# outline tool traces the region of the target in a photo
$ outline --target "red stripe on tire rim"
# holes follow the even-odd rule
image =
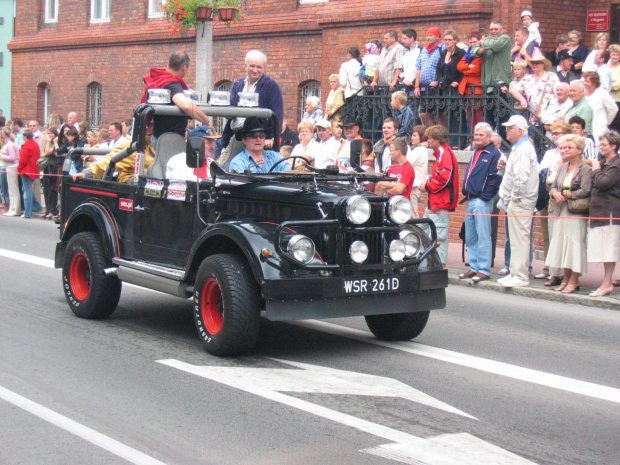
[[[221,310],[221,289],[216,279],[210,278],[205,281],[202,289],[201,308],[202,319],[208,332],[212,335],[218,334],[221,331],[224,321]]]
[[[84,253],[79,252],[74,255],[71,261],[69,272],[69,279],[71,287],[71,290],[76,299],[84,301],[88,297],[90,290],[90,268],[88,260]]]

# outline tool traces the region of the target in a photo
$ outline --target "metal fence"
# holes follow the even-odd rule
[[[510,145],[505,139],[505,130],[501,124],[515,114],[521,114],[529,121],[531,116],[533,121],[538,119],[527,111],[517,111],[514,107],[514,99],[497,86],[469,86],[466,95],[460,95],[457,89],[449,89],[444,92],[432,95],[427,92],[415,99],[407,89],[403,89],[409,94],[408,106],[413,110],[416,117],[416,124],[423,124],[427,126],[434,124],[442,124],[448,129],[450,145],[455,148],[465,149],[471,146],[473,127],[479,122],[488,122],[504,140],[505,149],[509,149]],[[342,117],[353,116],[360,122],[362,135],[376,142],[382,138],[382,125],[385,118],[394,116],[390,103],[392,91],[387,87],[376,87],[373,92],[369,87],[364,87],[360,93],[349,98],[341,111]],[[554,143],[545,136],[545,131],[542,125],[535,125],[530,122],[530,134],[540,158]],[[476,96],[476,89],[482,93]]]

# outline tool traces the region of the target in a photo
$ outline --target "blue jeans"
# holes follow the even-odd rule
[[[34,196],[32,186],[33,188],[33,180],[26,175],[21,176],[22,180],[23,193],[24,213],[24,217],[31,217],[33,212],[42,209],[42,207],[39,202]]]
[[[449,217],[448,210],[439,210],[431,211],[427,208],[425,212],[424,218],[429,218],[435,223],[437,235],[437,241],[441,243],[437,250],[442,264],[447,264],[448,254],[448,243],[449,221]],[[431,236],[431,230],[427,223],[422,223],[420,226],[429,237]]]
[[[467,204],[466,213],[472,213],[465,217],[465,233],[467,249],[470,264],[472,271],[490,276],[491,274],[492,248],[491,229],[491,217],[486,215],[490,215],[493,208],[493,200],[485,201],[478,198],[468,200]],[[480,214],[483,216],[476,216]]]
[[[0,168],[0,203],[7,204],[9,203],[8,182],[5,165]]]

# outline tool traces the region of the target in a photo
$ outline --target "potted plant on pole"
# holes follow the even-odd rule
[[[171,22],[170,27],[173,33],[177,32],[181,29],[188,31],[192,26],[196,26],[199,21],[203,22],[210,19],[213,13],[214,5],[213,0],[166,0],[162,5],[165,17]]]
[[[245,0],[214,0],[214,16],[218,16],[221,21],[229,22],[233,21],[237,22],[241,22],[241,9]]]

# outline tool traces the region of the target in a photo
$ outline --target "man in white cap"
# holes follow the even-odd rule
[[[510,273],[497,281],[505,287],[518,287],[530,285],[528,272],[530,243],[530,234],[532,223],[531,217],[535,208],[538,195],[538,165],[536,152],[528,136],[528,124],[524,117],[519,115],[513,115],[507,122],[502,125],[506,127],[506,137],[512,145],[511,153],[508,159],[499,192],[501,208],[507,212],[511,252]]]
[[[329,120],[321,119],[315,125],[317,133],[319,139],[318,143],[320,147],[319,153],[315,157],[314,162],[314,166],[318,168],[324,168],[329,165],[336,165],[337,157],[337,152],[340,144],[332,137],[332,125]]]

